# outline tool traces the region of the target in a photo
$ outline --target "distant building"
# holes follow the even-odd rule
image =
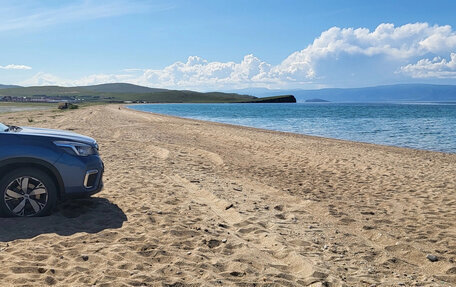
[[[0,101],[8,102],[12,101],[12,97],[10,96],[5,96],[3,97],[2,98],[1,96]]]
[[[6,96],[0,97],[0,101],[5,102],[24,102],[45,103],[50,103],[67,102],[71,103],[72,102],[76,102],[79,100],[72,97],[64,96],[59,96],[51,97],[44,95],[34,95],[31,97],[20,97]]]

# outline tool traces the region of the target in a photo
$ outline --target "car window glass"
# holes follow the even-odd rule
[[[1,123],[0,124],[0,132],[2,132],[6,130],[7,129],[9,128],[5,125]]]

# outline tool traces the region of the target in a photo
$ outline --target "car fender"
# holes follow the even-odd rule
[[[55,180],[58,188],[60,198],[64,198],[65,193],[65,189],[63,181],[61,176],[58,170],[54,166],[54,165],[42,159],[26,157],[13,157],[0,161],[0,171],[9,166],[28,166],[28,167],[32,166],[45,168],[51,175]],[[5,174],[1,173],[0,178]]]

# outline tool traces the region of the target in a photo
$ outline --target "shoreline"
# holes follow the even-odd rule
[[[205,123],[218,124],[228,126],[243,128],[251,129],[261,131],[278,133],[279,134],[302,136],[310,138],[326,140],[331,140],[349,143],[365,145],[375,146],[387,148],[395,148],[400,149],[411,150],[419,152],[427,152],[445,154],[452,155],[456,155],[456,152],[448,152],[436,150],[431,150],[408,147],[375,143],[366,142],[343,139],[314,135],[299,133],[276,130],[240,125],[228,123],[224,123],[215,121],[203,120],[172,115],[143,111],[129,108],[130,104],[126,105],[121,105],[122,107],[131,111],[159,116],[168,117],[177,119],[190,120]]]
[[[100,105],[58,113],[47,111],[0,114],[0,122],[70,130],[97,138],[106,169],[104,190],[95,197],[61,204],[54,214],[48,217],[23,220],[0,218],[4,231],[0,232],[0,280],[6,285],[88,285],[99,284],[201,286],[278,286],[395,286],[400,285],[451,286],[456,284],[456,192],[456,155],[444,153],[339,140],[189,119],[132,110],[119,105]],[[425,257],[429,254],[435,255],[439,260],[433,263]],[[33,254],[24,254],[25,249],[34,249]],[[26,122],[32,114],[33,124]]]

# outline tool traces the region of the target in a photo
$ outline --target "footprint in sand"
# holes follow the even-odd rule
[[[169,157],[170,151],[167,149],[149,144],[149,145],[146,146],[147,152],[148,150],[151,154],[153,156],[163,160],[167,159]]]

